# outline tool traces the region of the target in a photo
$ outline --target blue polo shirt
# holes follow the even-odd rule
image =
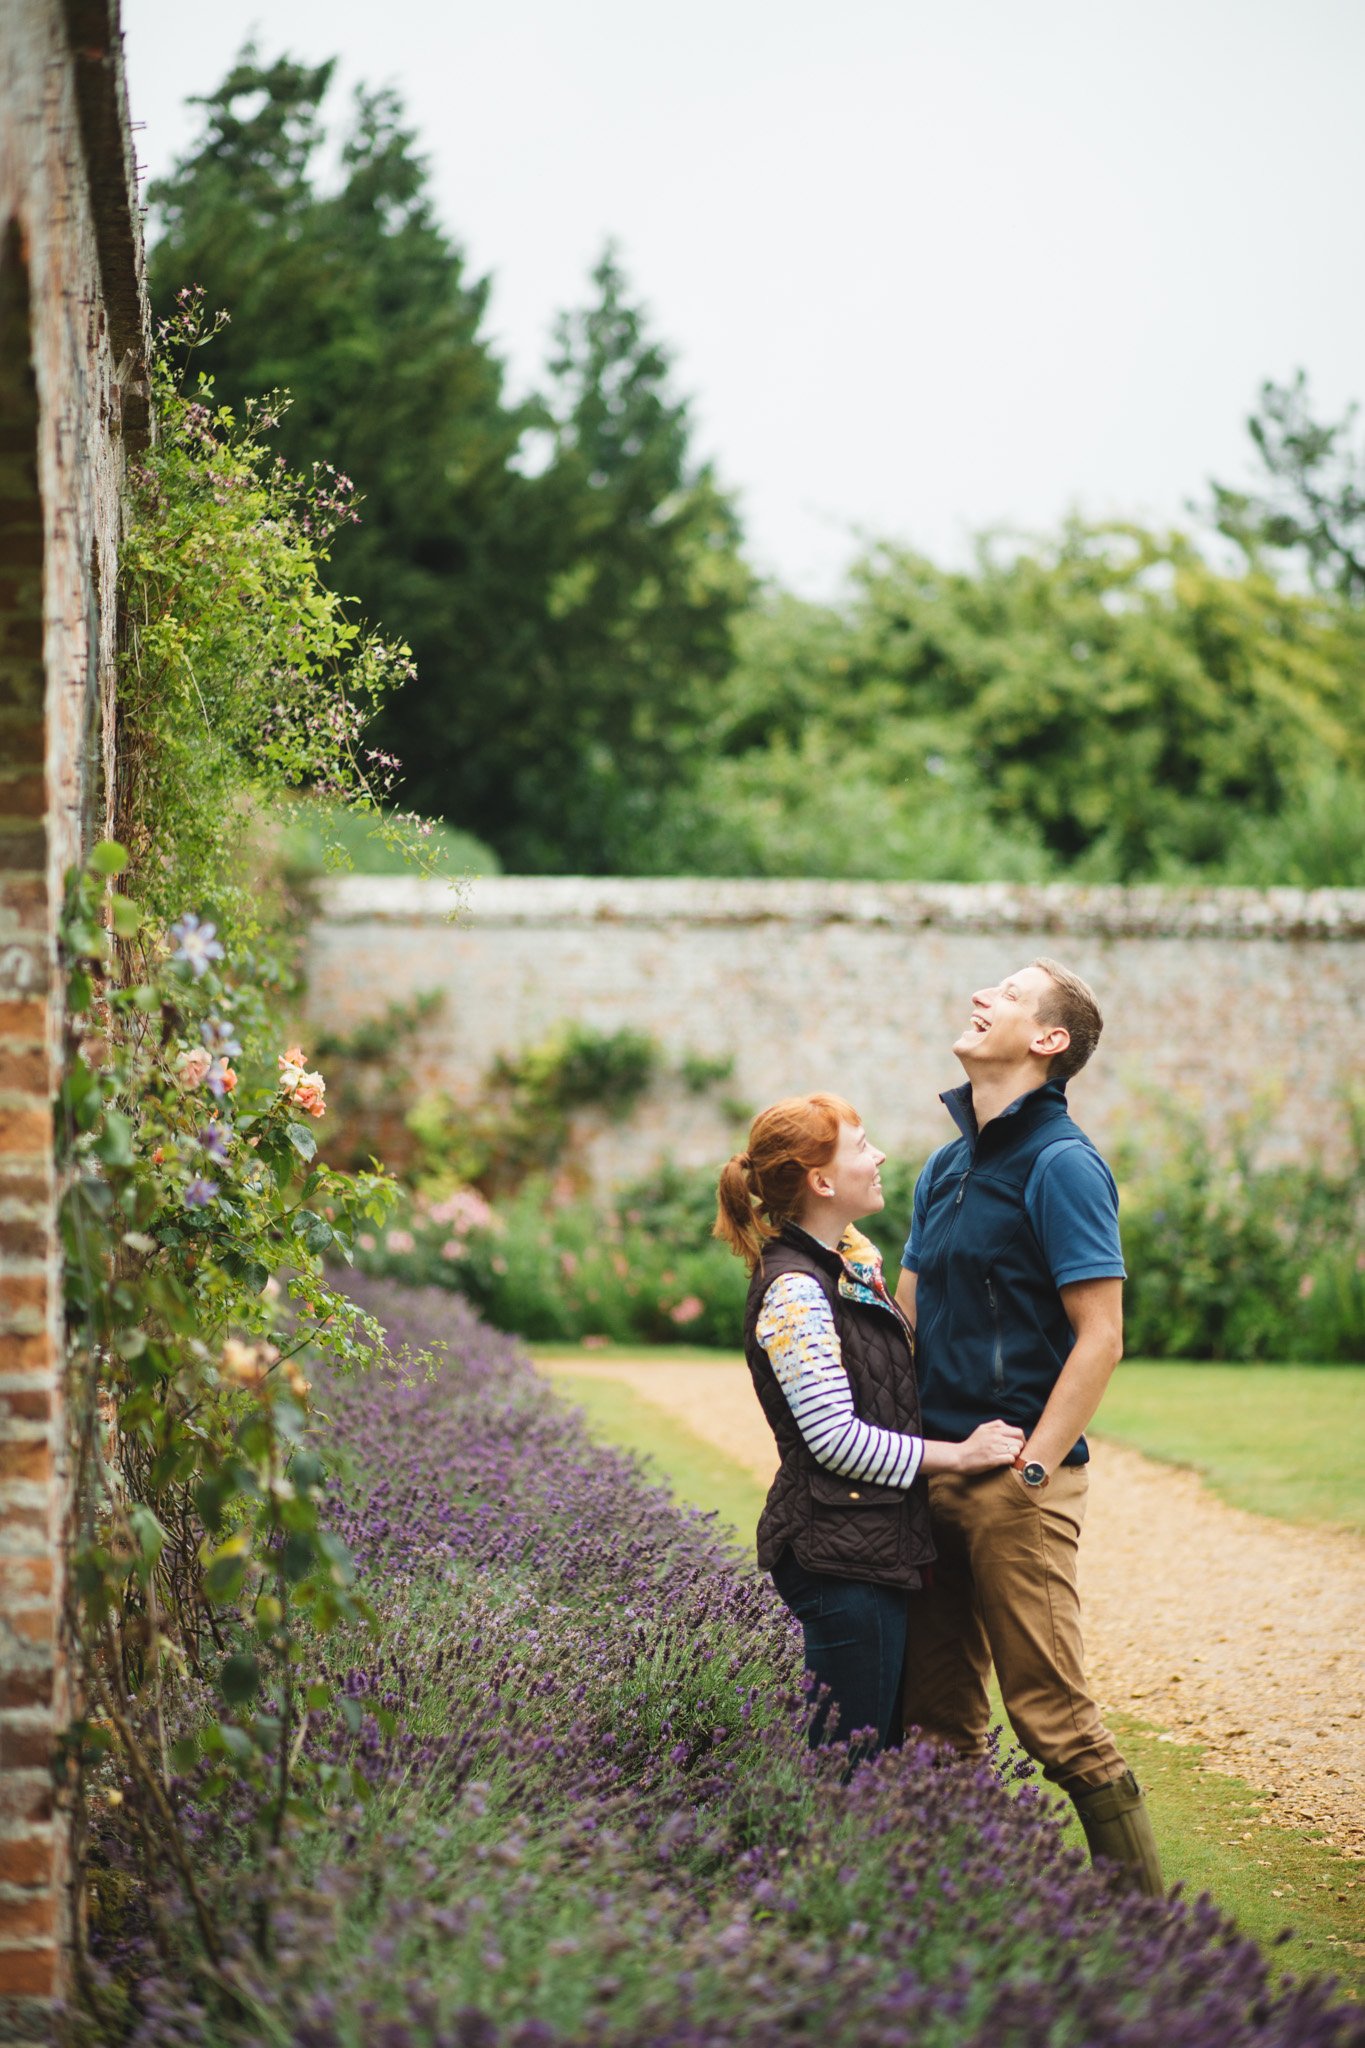
[[[1117,1187],[1099,1152],[1068,1116],[1064,1084],[1050,1083],[1021,1097],[978,1133],[968,1085],[942,1097],[962,1135],[933,1154],[917,1181],[911,1227],[901,1264],[917,1274],[917,1363],[925,1435],[959,1441],[981,1422],[999,1416],[1029,1431],[1036,1424],[1075,1340],[1059,1295],[1061,1287],[1083,1280],[1125,1277],[1119,1232]],[[1089,1452],[1082,1437],[1066,1462],[1084,1462]]]

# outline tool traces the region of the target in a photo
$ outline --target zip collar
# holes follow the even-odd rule
[[[1024,1092],[988,1123],[985,1135],[987,1140],[998,1124],[1005,1127],[1003,1142],[1046,1115],[1069,1114],[1066,1096],[1066,1086],[1064,1081],[1046,1081],[1038,1088]],[[967,1082],[940,1095],[940,1099],[960,1131],[974,1158],[983,1136],[977,1125],[973,1104],[971,1083]]]

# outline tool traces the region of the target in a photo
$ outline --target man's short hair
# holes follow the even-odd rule
[[[1093,991],[1085,981],[1053,959],[1041,955],[1032,963],[1049,977],[1052,986],[1039,997],[1036,1013],[1039,1021],[1049,1027],[1059,1025],[1069,1031],[1070,1043],[1062,1052],[1054,1056],[1049,1064],[1048,1079],[1067,1081],[1084,1067],[1095,1050],[1103,1029],[1103,1019]]]

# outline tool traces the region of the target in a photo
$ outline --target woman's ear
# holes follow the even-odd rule
[[[812,1194],[821,1199],[829,1198],[834,1192],[833,1184],[824,1168],[820,1167],[811,1167],[806,1174],[806,1185]]]

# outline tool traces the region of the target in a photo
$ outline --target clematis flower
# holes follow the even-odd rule
[[[212,1056],[204,1046],[198,1045],[182,1053],[176,1063],[176,1073],[181,1086],[188,1089],[196,1088],[203,1084],[214,1064]]]
[[[200,1176],[195,1176],[188,1184],[183,1193],[183,1203],[186,1208],[205,1208],[215,1199],[219,1192],[219,1184]]]
[[[172,958],[187,965],[196,979],[201,978],[213,961],[224,958],[224,950],[216,937],[216,926],[213,922],[202,921],[193,913],[185,913],[176,923],[170,926],[168,936],[177,942]]]
[[[203,1043],[216,1054],[226,1059],[243,1054],[243,1046],[237,1038],[231,1020],[208,1018],[203,1025]]]
[[[198,1132],[198,1142],[205,1153],[215,1160],[225,1162],[228,1155],[227,1135],[222,1126],[216,1123],[212,1123]]]
[[[207,1076],[207,1084],[211,1092],[220,1099],[236,1090],[238,1083],[238,1076],[225,1057],[214,1060]]]

